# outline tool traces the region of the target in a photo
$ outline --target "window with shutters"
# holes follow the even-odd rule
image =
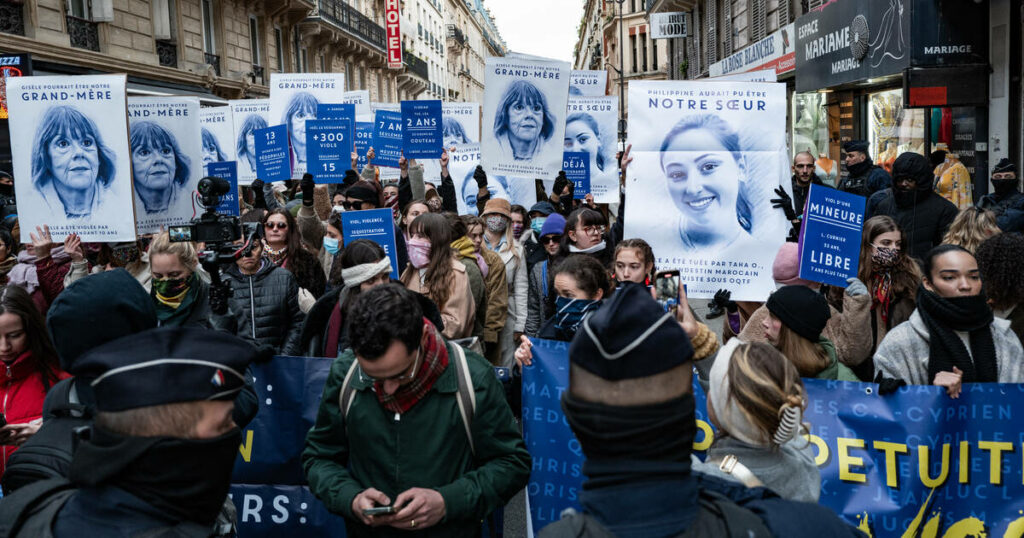
[[[705,4],[705,15],[706,35],[705,46],[707,67],[716,62],[717,62],[717,33],[716,29],[717,23],[717,4],[719,0],[707,0]]]
[[[791,21],[790,4],[791,4],[790,0],[779,0],[778,5],[778,27],[781,29]]]
[[[252,65],[262,65],[262,61],[259,39],[259,29],[258,20],[256,16],[250,14],[249,21],[250,46],[252,61]]]
[[[201,0],[201,19],[203,38],[203,51],[209,54],[216,54],[215,26],[212,0]]]
[[[761,40],[766,36],[766,20],[767,16],[766,7],[766,0],[749,0],[748,6],[749,12],[749,20],[748,24],[750,32],[750,41],[755,42]]]
[[[274,26],[274,41],[276,56],[277,69],[280,73],[284,71],[284,52],[282,32],[281,28]]]
[[[630,36],[631,54],[631,72],[636,73],[638,69],[638,60],[637,41],[637,37],[635,34]]]
[[[723,0],[722,10],[721,29],[723,49],[722,54],[723,58],[729,56],[734,52],[733,39],[732,0]]]
[[[658,45],[658,39],[651,39],[652,49],[652,70],[657,71],[659,70]]]
[[[827,0],[808,0],[808,11],[812,11],[821,7],[825,4]]]

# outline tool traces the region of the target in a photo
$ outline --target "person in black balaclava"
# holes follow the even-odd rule
[[[942,243],[942,239],[958,212],[956,206],[933,191],[934,174],[929,159],[917,153],[905,152],[897,157],[893,165],[894,180],[892,189],[873,208],[869,208],[864,220],[877,215],[887,215],[895,219],[905,234],[907,243],[904,247],[910,256],[920,259],[933,247]]]
[[[16,201],[14,187],[14,181],[13,176],[5,171],[0,171],[0,208],[10,205],[16,205]]]
[[[868,197],[877,192],[890,187],[893,180],[885,170],[874,164],[868,152],[868,142],[861,140],[847,142],[842,146],[845,154],[844,162],[848,173],[847,177],[841,179],[838,186],[839,190],[862,196]]]
[[[993,169],[991,176],[991,183],[994,191],[982,197],[978,202],[978,208],[992,211],[996,214],[998,227],[1004,232],[1024,232],[1024,195],[1020,190],[1020,180],[1017,173],[1016,165],[1006,158],[1002,158]]]
[[[820,505],[783,500],[766,488],[749,488],[691,471],[690,456],[696,432],[694,397],[692,391],[692,347],[681,325],[653,299],[645,286],[627,281],[618,289],[601,309],[585,320],[569,348],[570,369],[568,390],[562,394],[562,408],[586,458],[583,469],[586,478],[579,498],[584,512],[566,511],[561,519],[540,530],[539,538],[594,536],[626,538],[656,538],[680,536],[820,536],[853,537],[861,534],[841,521],[831,510]]]

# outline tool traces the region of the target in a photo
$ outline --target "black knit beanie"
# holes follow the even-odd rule
[[[831,315],[828,303],[824,297],[817,292],[801,285],[792,285],[782,287],[770,295],[766,304],[769,312],[777,318],[787,327],[799,335],[813,342],[817,342]]]

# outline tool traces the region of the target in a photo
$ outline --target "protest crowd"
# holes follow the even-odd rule
[[[20,135],[43,153],[14,154],[15,173],[0,175],[0,390],[2,394],[0,536],[243,536],[241,495],[231,487],[246,429],[284,397],[261,373],[273,366],[302,372],[307,361],[331,361],[315,388],[316,410],[300,451],[286,455],[293,474],[338,522],[338,536],[500,536],[503,508],[524,488],[532,499],[531,473],[547,468],[526,425],[537,418],[525,401],[541,368],[567,372],[553,423],[571,430],[582,465],[573,499],[529,532],[541,537],[868,536],[873,529],[826,505],[824,473],[813,408],[847,409],[841,387],[855,387],[879,402],[895,402],[913,386],[937,386],[950,410],[977,384],[1024,384],[1024,236],[1024,200],[1017,164],[1004,158],[991,169],[992,193],[961,210],[935,190],[943,155],[901,154],[887,171],[873,164],[867,142],[853,141],[843,147],[848,174],[832,188],[815,175],[814,155],[775,148],[793,175],[780,178],[748,155],[730,123],[717,116],[686,116],[652,128],[632,109],[647,100],[630,94],[630,131],[662,131],[653,147],[637,138],[617,150],[597,133],[611,128],[583,112],[574,113],[566,76],[554,90],[510,76],[468,130],[482,142],[465,145],[437,101],[378,106],[286,94],[251,131],[235,116],[236,160],[224,173],[185,147],[218,144],[213,137],[176,138],[167,126],[120,113],[126,140],[115,140],[77,107],[48,113]],[[849,239],[840,250],[816,244],[813,235],[823,221],[840,222]],[[438,127],[388,138],[384,124],[408,128],[423,123]],[[750,278],[704,279],[718,264]],[[554,70],[553,63],[527,58],[505,61]],[[160,106],[159,98],[131,98],[127,107]],[[329,147],[323,132],[339,133],[349,144]],[[764,263],[736,263],[737,254],[756,253]],[[539,358],[560,345],[560,365]],[[339,104],[339,116],[325,119],[324,104]],[[716,83],[673,80],[681,88]],[[823,379],[834,391],[811,390]],[[221,240],[210,228],[234,232]]]

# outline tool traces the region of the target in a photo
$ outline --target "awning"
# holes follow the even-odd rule
[[[224,106],[228,105],[228,101],[211,93],[202,90],[196,87],[200,91],[192,91],[191,88],[186,89],[161,86],[157,86],[136,82],[129,80],[127,83],[127,94],[130,96],[134,95],[147,96],[172,96],[176,95],[189,96],[195,96],[199,97],[201,106]]]

